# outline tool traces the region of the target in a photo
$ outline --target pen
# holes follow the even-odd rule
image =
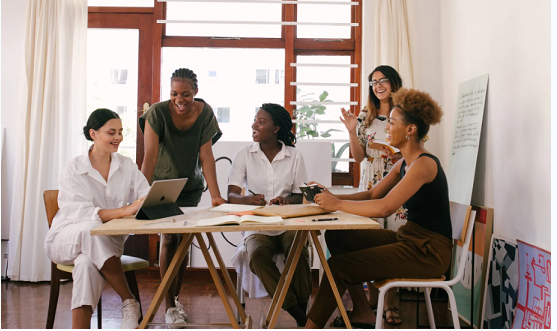
[[[331,221],[338,220],[338,218],[326,218],[322,219],[314,219],[312,220],[313,222],[318,221]]]
[[[253,191],[248,189],[249,192],[253,195],[257,195],[257,194],[253,192]]]

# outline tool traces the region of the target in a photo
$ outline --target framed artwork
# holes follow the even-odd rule
[[[518,244],[519,280],[518,293],[518,297],[513,324],[513,328],[517,329],[551,329],[551,323],[551,253],[547,251],[530,244],[517,240]]]
[[[472,240],[467,257],[464,274],[461,280],[453,286],[453,291],[456,301],[459,315],[462,320],[471,325],[478,328],[481,324],[481,320],[483,297],[483,293],[485,285],[485,272],[487,268],[488,259],[493,227],[493,209],[488,207],[472,206],[472,209],[476,211],[476,215]],[[457,239],[454,250],[452,270],[452,276],[456,275],[463,243]]]
[[[518,283],[519,279],[518,266],[518,247],[515,240],[506,238],[493,234],[492,241],[490,246],[489,261],[486,276],[484,299],[483,303],[482,328],[487,329],[508,329],[512,328],[518,296]]]

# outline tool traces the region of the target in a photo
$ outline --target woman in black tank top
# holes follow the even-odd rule
[[[326,231],[325,236],[331,257],[328,261],[341,296],[347,288],[351,292],[354,309],[349,316],[353,326],[370,327],[376,320],[363,291],[362,282],[386,278],[429,278],[441,276],[447,271],[450,263],[452,244],[447,180],[438,159],[423,148],[419,143],[428,132],[430,125],[439,123],[442,116],[441,108],[427,93],[403,88],[393,95],[393,107],[386,130],[388,143],[401,150],[403,158],[397,162],[388,175],[370,190],[349,195],[333,195],[328,190],[315,196],[315,201],[321,207],[334,211],[338,210],[369,217],[387,217],[403,206],[408,210],[407,223],[395,231],[380,229]],[[336,303],[327,277],[323,277],[315,302],[308,314],[309,319],[306,328],[322,328],[336,307]],[[335,320],[334,326],[343,326],[340,322]]]

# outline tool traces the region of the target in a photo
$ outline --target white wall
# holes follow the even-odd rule
[[[3,141],[1,171],[1,239],[9,239],[9,220],[11,209],[11,195],[13,184],[15,149],[17,142],[16,130],[18,117],[18,113],[22,108],[20,97],[23,90],[21,88],[24,81],[24,55],[25,23],[27,19],[27,12],[28,0],[1,0],[1,122],[1,127],[5,129],[5,136]]]
[[[494,233],[522,240],[551,251],[550,158],[550,67],[550,1],[490,0],[452,0],[440,2],[440,59],[441,79],[439,83],[442,96],[440,100],[445,114],[441,127],[441,151],[439,155],[446,169],[448,163],[458,87],[461,82],[488,73],[489,79],[484,119],[472,203],[493,207],[495,212]],[[426,56],[439,56],[421,49]]]

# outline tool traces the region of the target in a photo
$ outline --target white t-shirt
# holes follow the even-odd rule
[[[60,181],[58,200],[59,210],[53,220],[52,225],[46,236],[46,243],[50,242],[62,228],[68,224],[84,221],[98,221],[100,226],[102,222],[98,214],[100,209],[110,209],[119,208],[147,194],[150,187],[148,182],[135,163],[129,158],[116,153],[111,153],[111,162],[107,182],[91,164],[88,151],[72,160],[66,167]]]
[[[285,197],[292,193],[301,193],[299,187],[302,183],[307,181],[307,175],[303,158],[301,152],[294,147],[286,146],[281,142],[282,148],[271,163],[261,150],[259,143],[255,143],[242,149],[236,153],[233,160],[228,181],[228,185],[234,185],[240,187],[245,187],[246,195],[250,190],[257,194],[263,194],[267,202],[274,198],[281,196]],[[246,231],[243,238],[247,238],[250,235],[256,233],[274,236],[284,233],[286,231]]]

